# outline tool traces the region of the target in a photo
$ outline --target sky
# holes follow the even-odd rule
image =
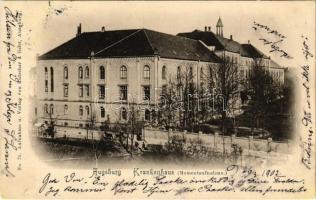
[[[197,29],[204,30],[204,26],[211,26],[212,32],[216,30],[216,22],[220,16],[224,26],[224,36],[228,38],[233,34],[233,39],[241,43],[247,43],[248,41],[283,66],[288,67],[296,66],[303,62],[302,51],[302,35],[309,37],[310,47],[314,53],[315,45],[315,2],[311,1],[291,2],[282,1],[278,2],[267,1],[267,2],[258,1],[236,2],[231,1],[219,2],[212,1],[192,2],[185,1],[185,2],[176,1],[158,2],[154,1],[146,2],[127,1],[115,2],[103,2],[99,1],[95,2],[82,1],[78,2],[49,2],[40,1],[42,2],[24,2],[23,7],[25,19],[25,24],[29,29],[29,42],[31,45],[31,50],[33,54],[42,54],[63,43],[74,37],[76,33],[78,24],[82,23],[82,32],[96,31],[100,31],[102,26],[107,30],[117,30],[124,29],[145,28],[167,33],[174,34],[181,32],[188,32]],[[266,38],[276,42],[278,38],[270,35],[263,31],[255,31],[252,27],[254,22],[265,25],[277,31],[286,37],[280,45],[281,48],[295,58],[289,59],[281,58],[279,53],[269,53],[270,47],[264,44],[258,38]],[[59,14],[56,10],[63,11]]]

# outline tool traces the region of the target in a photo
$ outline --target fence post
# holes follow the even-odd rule
[[[237,135],[233,134],[231,136],[231,149],[233,145],[234,143],[235,145],[235,140],[236,136]]]
[[[272,149],[271,148],[272,139],[270,136],[267,141],[267,153],[271,152]]]
[[[215,132],[214,137],[214,148],[216,151],[217,147],[216,138],[217,138],[219,134],[217,133],[219,132]]]
[[[250,155],[251,146],[253,142],[253,136],[249,136],[248,145],[248,155]]]
[[[236,135],[234,134],[232,134],[231,137],[231,144],[235,144]]]

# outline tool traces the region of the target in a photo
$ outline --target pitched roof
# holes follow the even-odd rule
[[[215,46],[215,50],[225,50],[236,53],[240,53],[241,49],[241,47],[239,43],[233,40],[222,37],[217,35],[210,31],[206,31],[194,30],[196,31],[185,33],[180,33],[177,35],[181,36],[197,40],[200,40],[209,46]]]
[[[255,47],[253,45],[249,44],[241,44],[241,55],[245,57],[254,58],[267,58],[265,59],[269,58],[263,53]]]
[[[169,58],[189,60],[197,60],[211,62],[220,62],[219,58],[199,41],[182,37],[172,35],[158,32],[146,29],[136,29],[132,30],[120,30],[116,31],[94,32],[83,33],[50,51],[40,56],[39,59],[60,59],[83,58],[89,58],[92,51],[95,53],[95,57],[119,57],[142,56],[158,55],[165,58]]]
[[[236,41],[219,36],[214,33],[210,31],[205,31],[195,30],[192,32],[182,33],[176,34],[179,36],[190,38],[196,40],[200,40],[208,46],[215,46],[215,50],[225,50],[236,53],[240,53],[242,57],[257,58],[263,58],[268,59],[269,57],[267,56],[262,52],[251,44],[241,44]],[[282,68],[280,65],[271,59],[271,67],[276,68]]]
[[[229,39],[216,35],[216,37],[224,47],[227,50],[231,52],[238,53],[242,52],[241,51],[241,46],[238,42],[231,39]]]
[[[93,32],[89,32],[83,33],[62,44],[55,48],[40,56],[39,55],[39,59],[43,60],[48,59],[59,59],[64,58],[68,59],[77,58],[88,58],[91,54],[92,51],[97,52],[117,41],[135,32],[135,30],[121,30],[119,31]]]

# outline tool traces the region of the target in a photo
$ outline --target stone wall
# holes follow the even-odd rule
[[[176,137],[183,140],[185,144],[197,143],[203,146],[211,148],[216,151],[220,151],[231,152],[232,150],[232,144],[236,144],[241,147],[244,153],[263,152],[281,153],[282,154],[289,153],[290,143],[286,142],[278,142],[274,141],[270,138],[265,140],[266,139],[255,139],[251,136],[247,137],[226,136],[222,136],[217,134],[204,134],[201,132],[197,133],[193,133],[184,131],[182,132],[169,130],[169,131],[160,130],[156,129],[152,129],[146,128],[143,132],[143,138],[146,142],[148,144],[165,145],[171,138]]]

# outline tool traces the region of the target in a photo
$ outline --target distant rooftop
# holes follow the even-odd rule
[[[184,33],[180,33],[177,35],[197,40],[199,40],[203,41],[206,45],[211,46],[215,46],[215,50],[225,50],[236,53],[241,53],[242,56],[252,58],[269,58],[259,50],[252,45],[250,44],[241,44],[231,38],[230,39],[217,35],[211,31],[207,31],[193,30],[195,31]]]

